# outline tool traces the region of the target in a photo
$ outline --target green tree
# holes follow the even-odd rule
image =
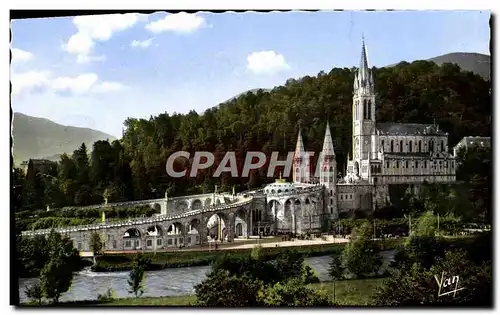
[[[197,305],[204,306],[216,306],[233,307],[254,306],[258,306],[258,293],[263,284],[261,280],[256,279],[247,273],[244,273],[240,275],[231,275],[229,271],[220,269],[210,273],[205,281],[195,286],[195,290],[197,299]]]
[[[283,284],[279,282],[273,285],[268,286],[259,291],[258,296],[259,304],[266,306],[330,306],[334,304],[329,301],[328,296],[321,292],[317,292],[313,289],[307,287],[300,281],[296,279],[293,279]]]
[[[251,253],[251,258],[256,261],[260,261],[262,258],[262,251],[263,247],[260,245],[256,245],[258,246],[253,247]]]
[[[102,253],[103,245],[100,234],[96,232],[95,232],[91,234],[90,243],[90,248],[94,255],[94,256],[98,255]]]
[[[41,271],[41,284],[44,295],[47,299],[52,299],[54,303],[58,303],[60,297],[64,292],[68,291],[71,285],[73,277],[73,271],[70,264],[65,260],[61,253],[57,255],[50,258],[50,259]]]
[[[43,292],[41,284],[38,282],[28,287],[25,291],[26,296],[31,299],[37,302],[38,305],[41,305],[42,303],[43,296]]]
[[[150,263],[140,252],[134,258],[133,262],[132,269],[129,274],[129,278],[128,283],[130,288],[129,291],[130,293],[134,293],[136,297],[138,297],[143,294],[143,286],[144,274],[146,266]]]
[[[475,306],[492,306],[492,299],[491,262],[486,262],[480,265],[476,265],[467,259],[467,253],[461,250],[447,251],[444,257],[438,257],[431,268],[428,270],[418,263],[414,263],[410,268],[405,268],[393,271],[391,277],[385,281],[377,290],[373,299],[376,306],[419,306],[423,305],[434,306],[440,305],[443,306],[462,305]],[[462,287],[466,288],[454,294],[438,296],[439,290],[438,280],[452,278],[458,276],[458,288]],[[445,293],[448,291],[444,291],[440,293]]]
[[[330,261],[328,272],[333,281],[334,284],[333,289],[333,300],[335,303],[336,287],[336,281],[342,279],[344,271],[340,257],[337,255],[333,255],[332,258],[331,263]]]
[[[369,276],[377,273],[383,263],[382,258],[379,254],[380,248],[376,242],[369,239],[373,233],[369,231],[372,230],[371,224],[368,222],[359,227],[354,229],[351,238],[351,242],[346,245],[342,253],[342,264],[347,272],[359,278]]]
[[[436,233],[437,223],[437,217],[433,215],[432,211],[427,211],[419,218],[415,227],[412,227],[412,235],[418,236],[429,237],[434,237]]]

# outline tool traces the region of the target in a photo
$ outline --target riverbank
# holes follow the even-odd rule
[[[159,270],[169,268],[173,268],[197,266],[207,266],[220,257],[227,254],[238,256],[248,255],[257,244],[250,244],[230,245],[214,250],[177,250],[173,251],[152,253],[148,252],[144,253],[145,258],[151,259],[151,263],[148,265],[147,270]],[[334,239],[333,242],[320,240],[308,241],[292,241],[275,243],[273,242],[261,242],[263,259],[272,259],[282,252],[288,249],[292,249],[307,257],[311,257],[336,254],[340,253],[348,242],[348,239]],[[132,269],[132,261],[135,253],[107,253],[96,258],[96,264],[92,267],[92,271],[97,272],[128,271]],[[381,246],[382,250],[389,250],[394,249],[404,242],[405,238],[396,238],[377,241]]]
[[[335,285],[335,301],[342,306],[361,306],[370,305],[372,300],[371,298],[377,286],[381,284],[387,278],[371,278],[369,279],[345,280],[337,281]],[[193,306],[196,302],[196,295],[186,295],[184,296],[146,297],[114,299],[106,302],[95,300],[62,302],[57,306]],[[316,290],[324,292],[333,298],[333,282],[321,282],[307,285]],[[22,306],[32,306],[27,303]],[[51,307],[48,304],[43,306]]]

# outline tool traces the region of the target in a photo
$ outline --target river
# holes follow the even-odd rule
[[[145,271],[144,296],[152,297],[165,296],[175,296],[190,295],[194,294],[194,286],[202,282],[210,268],[209,266],[190,267],[172,268],[155,271]],[[64,293],[61,297],[60,301],[83,300],[89,300],[96,299],[99,293],[105,293],[108,288],[113,288],[118,298],[130,297],[134,296],[127,291],[129,287],[127,283],[129,272],[93,272],[87,268],[75,274],[70,290]],[[316,257],[305,258],[305,262],[313,268],[321,281],[329,281],[328,270],[329,264],[331,260],[331,256],[320,256]],[[38,278],[24,278],[19,280],[19,291],[21,303],[28,301],[25,293],[25,289],[36,282]],[[392,259],[394,255],[394,251],[383,251],[381,253],[384,259],[384,263],[381,269],[384,270]]]

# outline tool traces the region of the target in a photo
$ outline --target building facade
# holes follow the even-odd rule
[[[318,163],[320,163],[319,174],[311,174],[310,160],[304,149],[304,145],[300,131],[298,136],[293,167],[293,183],[297,188],[318,187],[310,182],[319,182],[323,196],[322,207],[316,202],[317,209],[310,210],[317,216],[338,219],[339,213],[357,210],[366,210],[371,211],[389,204],[389,185],[409,184],[413,189],[424,183],[455,183],[455,154],[450,152],[448,145],[448,134],[434,124],[398,123],[376,123],[376,89],[372,70],[368,66],[366,48],[363,41],[359,69],[355,75],[352,105],[352,153],[349,157],[343,178],[339,178],[330,127],[327,122],[323,147]],[[321,223],[317,220],[313,229],[319,229]]]

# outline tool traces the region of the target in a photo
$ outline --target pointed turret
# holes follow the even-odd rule
[[[327,122],[326,130],[324,140],[322,152],[324,157],[331,156],[335,157],[335,153],[334,149],[333,142],[331,135],[330,129],[329,122]]]
[[[299,130],[296,146],[295,153],[295,158],[303,157],[304,149],[303,141],[302,140],[301,131]]]

